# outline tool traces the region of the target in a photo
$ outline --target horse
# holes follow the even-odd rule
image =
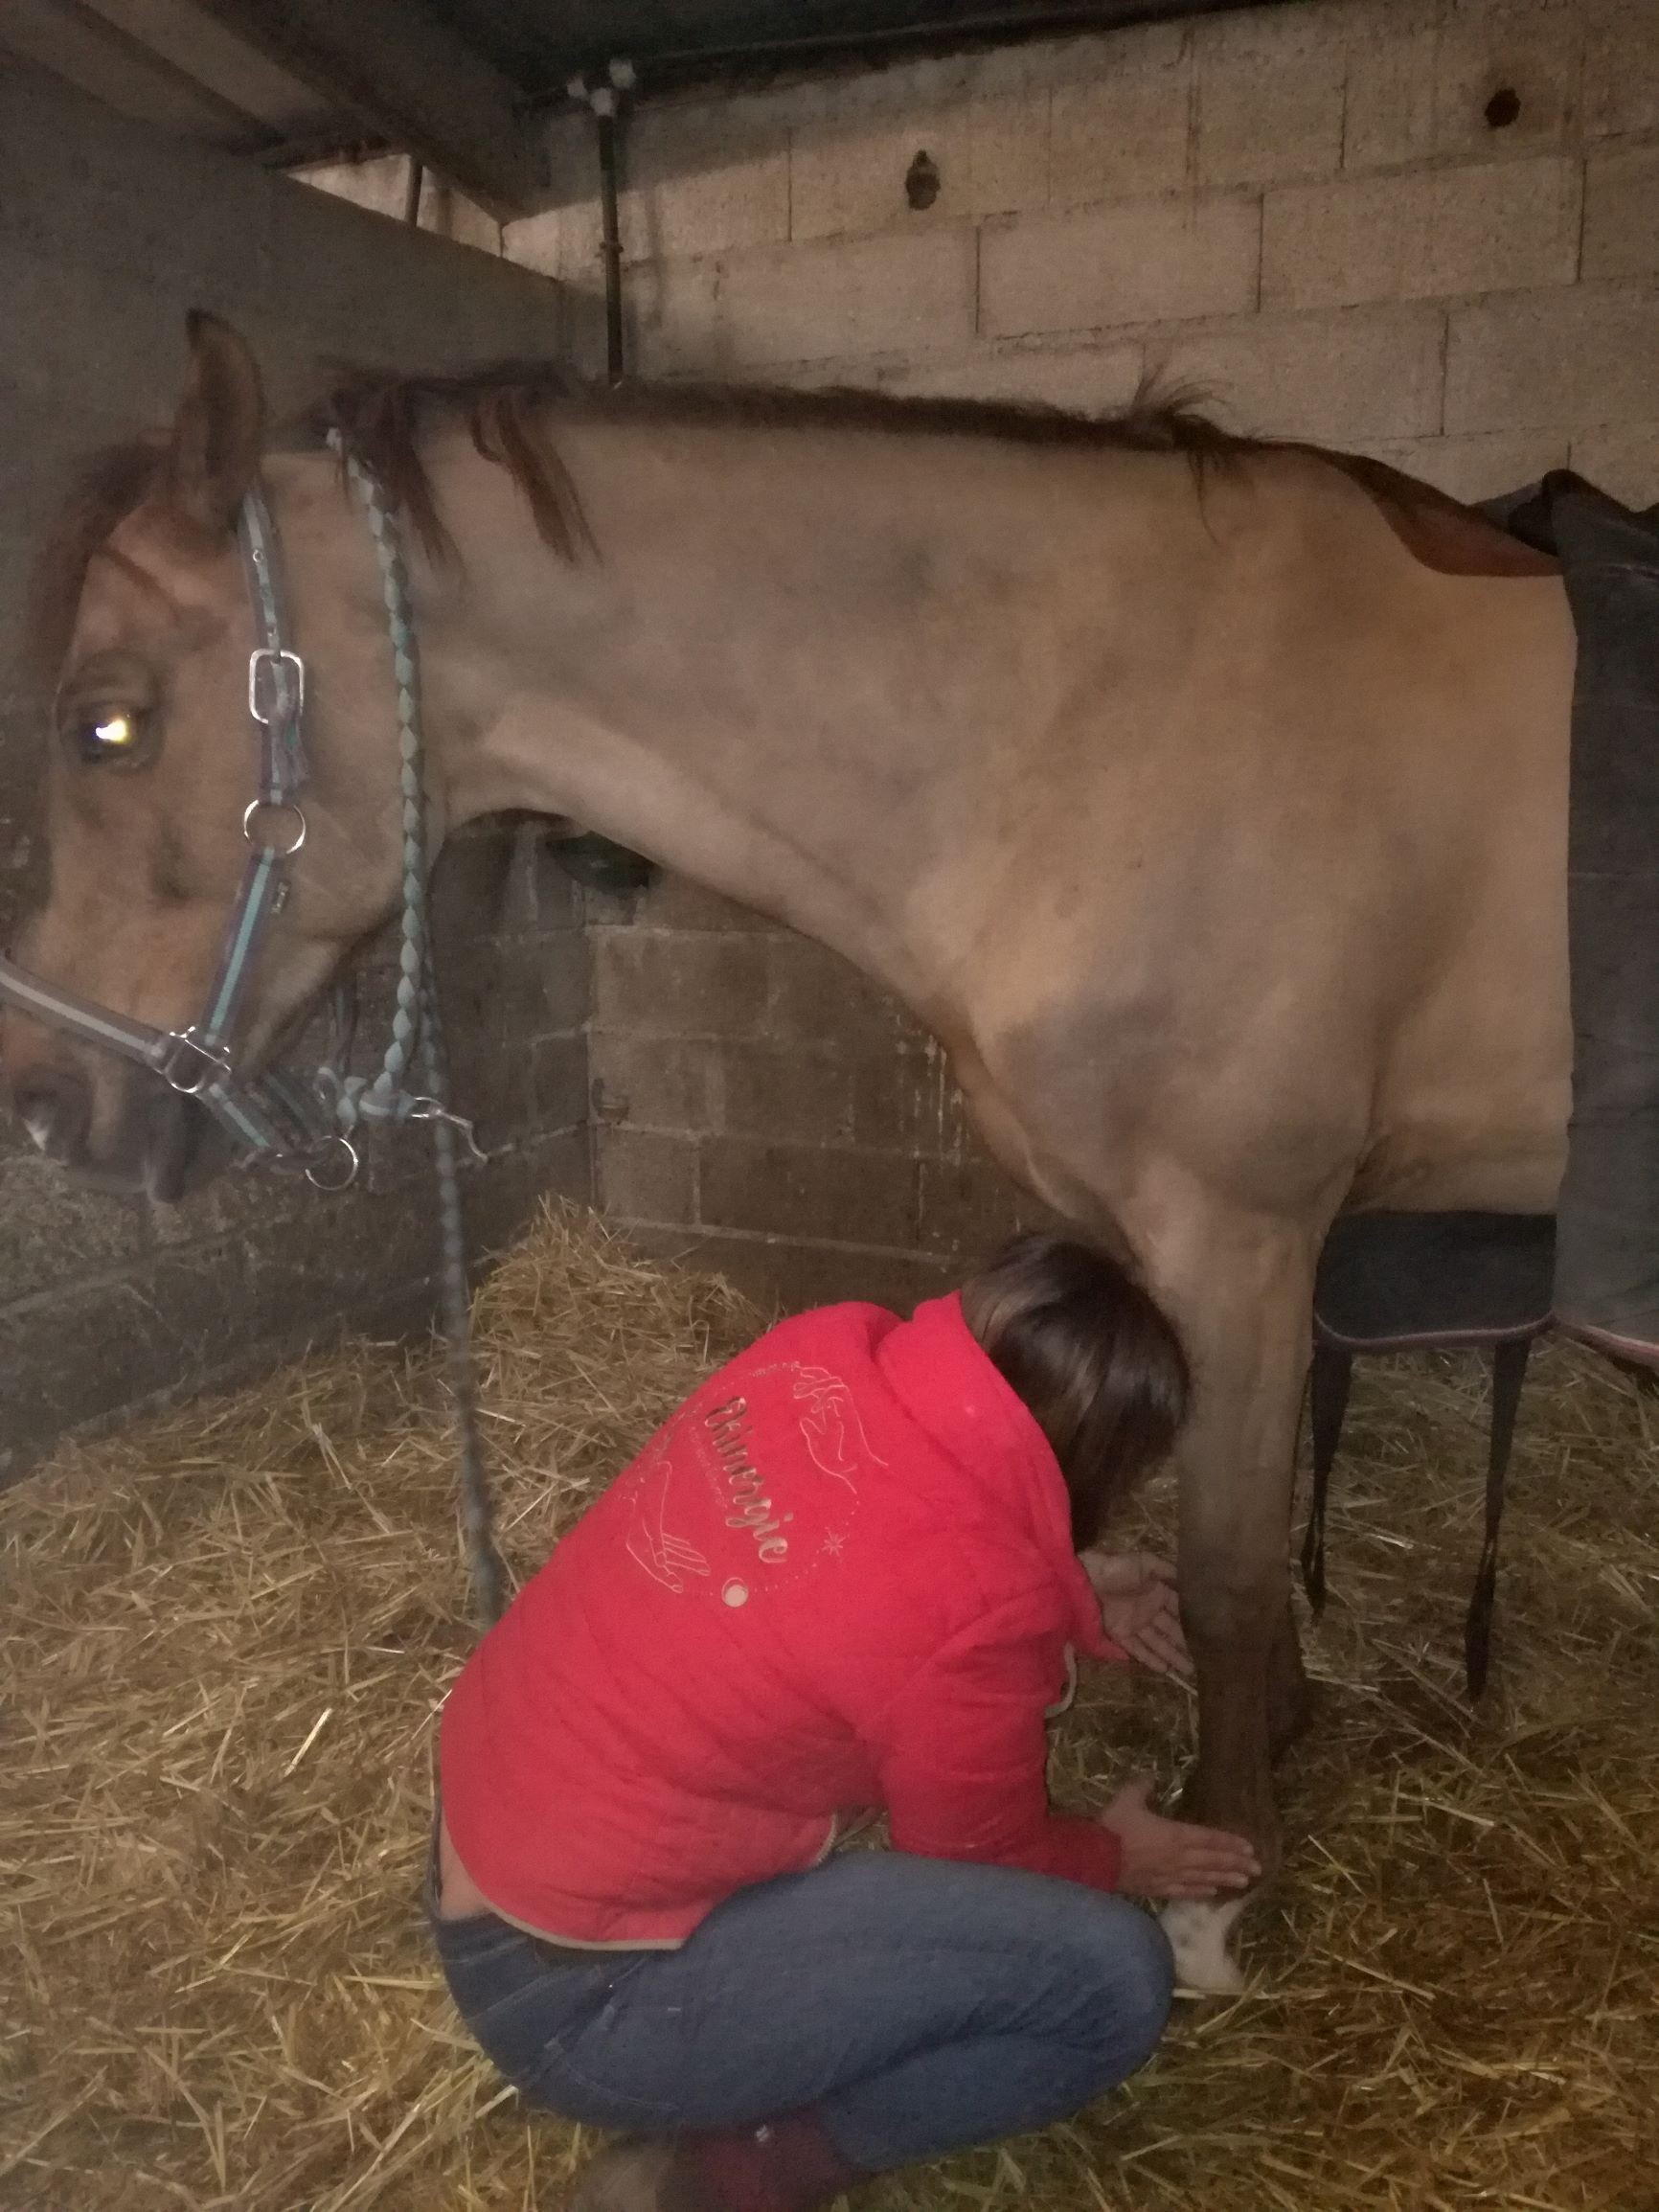
[[[972,1121],[1002,1166],[1062,1217],[1131,1262],[1183,1331],[1199,1388],[1178,1466],[1180,1605],[1196,1673],[1198,1745],[1185,1809],[1281,1858],[1271,1766],[1307,1713],[1287,1568],[1293,1470],[1317,1253],[1344,1208],[1550,1212],[1563,1170],[1571,1076],[1565,857],[1574,627],[1557,565],[1427,487],[1354,456],[1230,437],[1181,402],[1098,420],[980,402],[698,387],[586,389],[547,366],[509,366],[466,379],[354,378],[284,437],[270,435],[256,360],[228,325],[193,317],[188,379],[171,430],[102,457],[42,558],[32,636],[57,685],[47,767],[50,891],[17,947],[31,970],[81,998],[171,1030],[203,999],[243,868],[248,659],[258,641],[234,531],[256,483],[274,513],[308,680],[307,837],[249,986],[238,1057],[262,1066],[399,900],[397,722],[376,558],[322,425],[381,488],[407,538],[426,709],[431,844],[476,815],[521,810],[602,835],[826,943],[903,1002],[945,1047]],[[0,1063],[34,1141],[71,1168],[168,1199],[213,1172],[225,1151],[199,1106],[137,1067],[11,1006],[0,1030]],[[1233,1987],[1232,1904],[1175,1909],[1186,1978]]]

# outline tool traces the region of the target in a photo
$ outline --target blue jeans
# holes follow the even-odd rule
[[[536,1944],[493,1915],[432,1924],[446,1979],[464,2020],[489,2056],[528,2101],[589,2125],[655,2134],[750,2127],[811,2106],[842,2156],[867,2171],[889,2169],[1043,2125],[1067,2115],[1138,2068],[1154,2050],[1170,2008],[1173,1961],[1159,1925],[1132,1904],[1056,1878],[894,1854],[860,1852],[738,1892],[708,1916],[680,1950],[547,1956]]]

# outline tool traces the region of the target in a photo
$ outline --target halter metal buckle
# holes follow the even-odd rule
[[[216,1082],[228,1082],[233,1068],[228,1045],[211,1043],[194,1027],[184,1032],[170,1033],[165,1041],[165,1049],[156,1061],[157,1071],[170,1088],[182,1095],[198,1098]]]
[[[289,841],[284,846],[266,845],[261,849],[271,852],[280,859],[291,858],[300,852],[307,840],[307,827],[306,816],[301,807],[292,800],[260,797],[249,802],[242,818],[243,836],[250,844],[257,843],[253,830],[256,818],[265,811],[284,814],[290,817],[296,828]]]
[[[332,1133],[325,1138],[314,1158],[304,1170],[306,1179],[315,1190],[330,1195],[342,1193],[353,1184],[359,1172],[360,1160],[356,1147],[344,1134]],[[336,1151],[344,1152],[344,1160],[331,1174],[318,1173],[325,1161],[332,1158]]]
[[[300,655],[288,649],[261,647],[250,652],[248,668],[248,709],[251,718],[268,727],[275,721],[294,722],[303,712],[305,700],[305,663]]]

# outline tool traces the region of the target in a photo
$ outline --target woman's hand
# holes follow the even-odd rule
[[[1206,1900],[1246,1888],[1261,1875],[1261,1863],[1251,1843],[1238,1835],[1162,1817],[1150,1808],[1151,1782],[1143,1776],[1128,1783],[1098,1817],[1119,1838],[1122,1854],[1118,1886],[1126,1893],[1161,1900],[1183,1899]]]
[[[1116,1554],[1091,1550],[1079,1556],[1100,1604],[1102,1625],[1107,1634],[1141,1664],[1158,1673],[1191,1676],[1193,1669],[1181,1628],[1172,1565],[1146,1552]]]

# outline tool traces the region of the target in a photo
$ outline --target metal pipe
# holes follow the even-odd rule
[[[424,163],[418,157],[410,155],[403,213],[403,221],[407,227],[419,227],[424,177]]]
[[[633,65],[625,59],[613,59],[608,66],[609,83],[595,85],[580,76],[568,80],[567,97],[590,107],[596,119],[602,217],[602,256],[603,266],[606,335],[606,378],[613,387],[621,383],[626,375],[623,297],[623,250],[620,228],[619,196],[621,94],[632,88],[636,80]]]
[[[623,279],[618,181],[618,104],[615,91],[607,87],[594,92],[592,103],[596,119],[602,203],[602,251],[604,276],[607,381],[614,387],[623,381],[625,372],[622,285]]]

